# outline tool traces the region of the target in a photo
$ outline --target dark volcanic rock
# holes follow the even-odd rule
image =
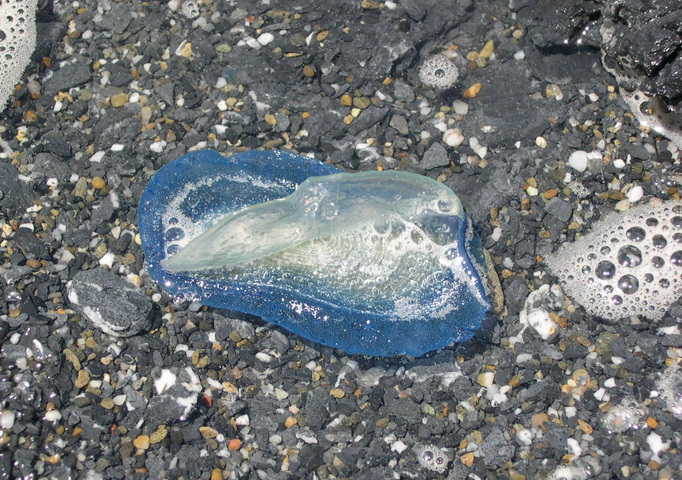
[[[110,335],[121,337],[130,337],[148,329],[152,326],[153,314],[152,303],[141,290],[120,277],[100,268],[84,271],[76,274],[68,287],[68,296],[73,306],[84,314],[95,327]]]

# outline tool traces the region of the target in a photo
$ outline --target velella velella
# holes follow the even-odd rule
[[[481,243],[455,194],[443,184],[422,175],[396,171],[347,173],[317,160],[282,151],[247,151],[226,158],[216,151],[207,150],[188,153],[161,168],[149,182],[139,205],[139,227],[149,275],[171,294],[212,306],[253,314],[315,342],[340,348],[347,352],[381,356],[405,354],[416,356],[472,337],[490,307],[487,279],[489,269]]]

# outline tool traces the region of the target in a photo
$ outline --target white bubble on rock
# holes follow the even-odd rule
[[[623,319],[635,315],[640,315],[652,320],[660,320],[671,306],[682,294],[682,203],[673,200],[667,201],[655,200],[645,204],[637,205],[622,213],[611,212],[593,226],[592,231],[571,244],[564,245],[558,252],[545,259],[550,270],[559,280],[567,294],[590,314],[611,320]]]
[[[603,418],[602,422],[607,431],[611,434],[624,432],[628,430],[638,430],[646,424],[646,412],[643,406],[633,398],[625,398],[619,404],[612,407]]]
[[[665,400],[667,409],[678,419],[682,419],[682,368],[677,365],[666,368],[660,377],[656,385],[661,398]]]
[[[459,76],[459,71],[455,64],[442,54],[436,54],[426,59],[419,69],[419,78],[421,82],[430,87],[440,90],[445,90],[452,87],[456,82]]]
[[[37,4],[37,0],[6,0],[0,2],[0,111],[4,110],[8,99],[13,93],[15,84],[19,82],[24,70],[29,63],[36,43],[36,23],[35,16]]]
[[[514,337],[510,337],[509,341],[512,346],[519,342],[523,342],[523,335],[526,329],[530,327],[534,329],[542,339],[546,340],[557,331],[558,325],[551,318],[549,314],[549,310],[560,306],[563,298],[560,288],[556,285],[551,287],[548,285],[543,285],[529,294],[519,315],[519,323],[524,326]]]
[[[424,468],[439,473],[443,474],[447,469],[449,461],[449,458],[441,448],[430,444],[416,444],[413,449],[419,463]]]

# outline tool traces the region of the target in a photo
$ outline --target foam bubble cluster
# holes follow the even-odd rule
[[[426,59],[419,69],[419,78],[421,82],[430,87],[441,90],[445,90],[453,86],[459,77],[459,72],[455,64],[442,54],[436,54]]]
[[[35,14],[38,0],[2,0],[0,4],[0,111],[4,110],[7,101],[13,92],[15,84],[19,82],[20,77],[28,64],[36,42],[36,31]]]
[[[416,444],[413,449],[421,466],[429,470],[442,474],[447,470],[449,459],[441,448],[430,444]]]
[[[674,201],[653,201],[648,204],[638,205],[623,213],[611,213],[593,227],[592,232],[565,246],[557,253],[546,260],[550,269],[559,279],[568,295],[585,308],[588,313],[612,320],[624,318],[633,315],[641,315],[652,320],[660,320],[670,307],[682,294],[682,204]]]
[[[678,365],[670,366],[662,373],[658,382],[657,383],[657,388],[661,397],[665,400],[668,410],[679,419],[682,419],[682,368]]]

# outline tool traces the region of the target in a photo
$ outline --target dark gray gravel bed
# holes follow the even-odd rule
[[[565,8],[534,1],[411,0],[334,2],[270,1],[129,2],[83,0],[45,5],[39,18],[39,48],[0,121],[0,272],[5,301],[0,302],[0,479],[335,479],[667,479],[682,478],[682,400],[680,305],[675,304],[660,323],[637,319],[608,323],[546,288],[555,283],[542,262],[562,244],[589,230],[601,215],[651,197],[680,199],[679,145],[640,126],[619,94],[618,81],[602,66],[601,40],[589,29],[611,24],[620,38],[605,47],[609,59],[624,60],[632,31],[638,34],[630,81],[676,109],[680,98],[680,31],[667,26],[681,14],[674,0],[659,2],[654,15],[636,0],[567,2]],[[137,225],[137,205],[147,182],[161,166],[189,151],[206,147],[228,154],[245,150],[281,148],[309,154],[348,170],[404,169],[444,181],[463,201],[496,265],[505,296],[505,314],[492,318],[473,340],[416,359],[351,356],[307,341],[253,317],[172,299],[146,276]],[[441,51],[456,56],[463,72],[452,88],[438,91],[421,84],[418,72],[422,60]],[[665,28],[665,50],[653,55],[658,37],[644,27]],[[589,161],[582,170],[568,159],[574,151],[587,151]],[[534,307],[546,312],[549,323],[528,325]],[[30,95],[27,81],[39,84],[41,95]]]

